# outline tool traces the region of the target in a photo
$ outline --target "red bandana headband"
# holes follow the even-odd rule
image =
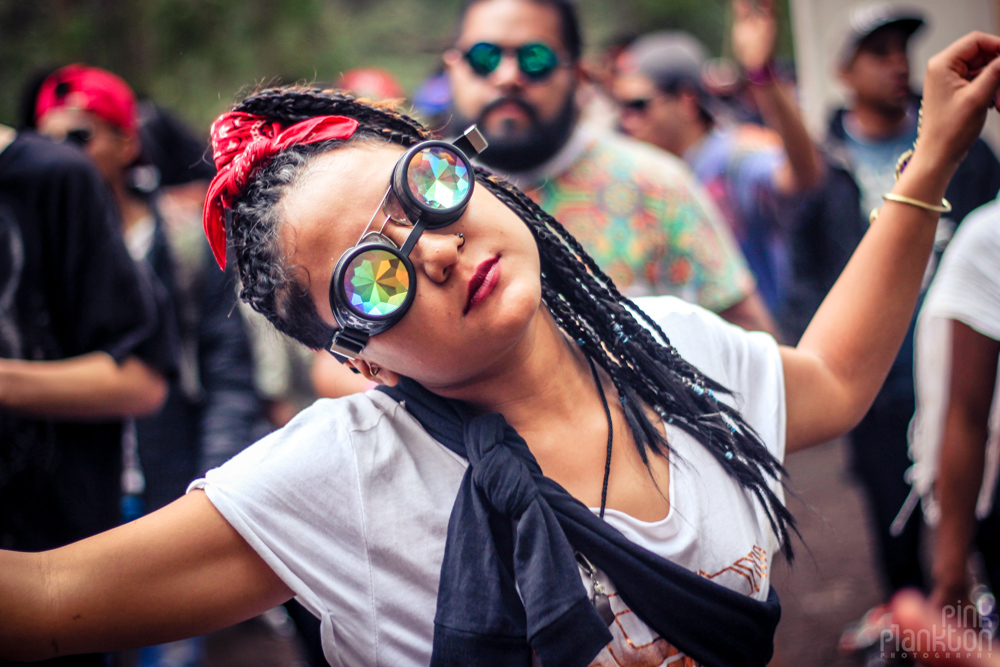
[[[260,116],[243,112],[227,112],[214,121],[211,130],[214,162],[218,171],[209,187],[203,217],[204,229],[214,256],[220,267],[224,269],[226,264],[226,242],[225,211],[241,193],[257,170],[276,154],[295,144],[310,144],[333,139],[346,139],[352,136],[359,124],[356,120],[339,115],[320,116],[285,127],[279,123]]]

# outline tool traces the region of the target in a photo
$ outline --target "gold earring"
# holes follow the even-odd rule
[[[374,364],[368,363],[369,374],[373,377],[377,376],[380,371],[380,367]]]

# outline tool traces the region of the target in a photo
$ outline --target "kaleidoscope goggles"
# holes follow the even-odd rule
[[[497,69],[505,52],[514,52],[521,72],[529,79],[535,81],[541,81],[549,77],[559,65],[559,59],[555,52],[547,45],[539,42],[526,44],[516,48],[505,48],[493,43],[485,42],[479,42],[465,52],[464,57],[474,72],[481,77],[486,77]]]
[[[355,358],[365,347],[370,337],[385,331],[400,321],[412,303],[416,292],[416,274],[408,255],[426,229],[438,229],[454,223],[464,212],[473,193],[475,178],[473,167],[467,155],[476,155],[487,147],[487,143],[475,126],[471,126],[460,138],[451,143],[434,140],[421,142],[408,149],[395,164],[388,189],[357,243],[342,255],[334,270],[329,291],[331,308],[340,328],[333,334],[327,349],[341,360]],[[403,245],[399,247],[381,232],[389,221],[413,227]],[[373,227],[380,215],[384,217],[377,232]]]

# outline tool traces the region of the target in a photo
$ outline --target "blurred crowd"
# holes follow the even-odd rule
[[[910,43],[934,27],[920,11],[890,3],[855,8],[834,60],[848,104],[832,111],[825,136],[810,136],[797,101],[793,67],[776,56],[779,20],[772,0],[733,0],[732,59],[714,58],[694,36],[682,31],[654,32],[620,40],[600,53],[586,51],[575,4],[568,0],[469,0],[462,5],[453,44],[441,54],[440,66],[409,95],[391,73],[369,66],[345,72],[329,84],[363,98],[394,102],[449,138],[475,123],[490,143],[479,164],[509,179],[569,230],[625,295],[672,294],[700,304],[737,326],[769,332],[781,342],[796,343],[866,231],[920,130],[920,78],[910,67]],[[241,302],[234,270],[219,271],[201,229],[202,205],[214,170],[206,146],[207,128],[189,128],[153,100],[139,100],[127,82],[110,72],[77,62],[41,71],[24,85],[17,128],[0,127],[0,548],[32,551],[58,547],[160,508],[184,493],[189,483],[295,415],[318,396],[334,397],[371,387],[324,352],[312,353],[290,342]],[[928,597],[929,609],[975,607],[979,624],[997,620],[990,593],[1000,584],[1000,514],[992,501],[1000,459],[1000,392],[996,392],[1000,337],[1000,162],[980,140],[965,158],[948,191],[921,307],[876,403],[849,436],[852,472],[864,491],[886,602],[845,630],[840,647],[873,664],[913,664],[881,652],[880,633],[894,621],[891,597],[913,587]],[[136,663],[151,666],[203,664],[203,639],[141,650]],[[324,664],[314,620],[293,604],[287,609],[310,649],[310,662]],[[108,656],[80,656],[57,663],[107,665]],[[929,528],[935,536],[929,559],[921,547]]]

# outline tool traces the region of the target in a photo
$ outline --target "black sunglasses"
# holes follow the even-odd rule
[[[75,128],[67,131],[64,137],[64,141],[72,143],[81,147],[85,147],[94,138],[94,132],[93,128],[87,127],[83,127],[79,128]]]
[[[406,151],[395,164],[388,188],[379,205],[357,242],[342,255],[333,273],[329,290],[330,305],[339,326],[326,348],[339,359],[354,359],[364,349],[370,337],[385,331],[400,321],[412,303],[416,292],[416,274],[408,256],[425,229],[437,229],[453,224],[464,213],[474,189],[475,173],[467,154],[474,156],[486,148],[486,141],[473,125],[454,143],[433,140],[420,142]],[[390,221],[413,227],[401,248],[381,232]],[[381,215],[385,218],[377,231],[371,229]]]
[[[622,100],[618,101],[619,106],[624,110],[632,111],[638,113],[644,113],[647,109],[653,98],[634,98],[636,99]]]
[[[493,43],[485,42],[479,42],[465,52],[464,57],[474,72],[481,77],[485,77],[497,69],[504,54],[512,51],[515,55],[521,72],[529,79],[535,81],[540,81],[549,77],[559,65],[559,59],[555,52],[547,45],[539,42],[526,44],[516,48],[505,48]]]

